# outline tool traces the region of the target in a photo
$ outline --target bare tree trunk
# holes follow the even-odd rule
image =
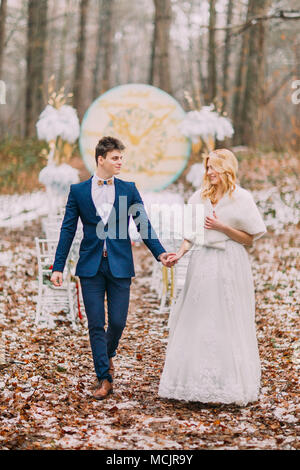
[[[65,83],[65,58],[67,39],[70,23],[70,0],[66,0],[64,16],[64,22],[61,39],[60,44],[59,70],[58,77],[58,87],[61,88]]]
[[[155,12],[155,22],[151,64],[152,71],[150,73],[150,83],[159,87],[169,93],[171,93],[171,81],[169,57],[170,31],[172,16],[171,0],[154,0]]]
[[[299,152],[300,144],[300,103],[293,103],[294,111],[292,118],[293,131],[293,135],[291,141],[291,146],[294,151],[298,153]],[[294,75],[295,80],[299,80],[300,76],[300,44],[296,42],[295,47],[294,45],[295,61],[295,77]],[[297,95],[299,98],[299,93]]]
[[[100,6],[99,17],[98,34],[96,55],[94,73],[93,94],[93,98],[95,98],[106,91],[111,87],[111,71],[113,52],[113,46],[114,30],[113,26],[114,12],[114,0],[102,0]]]
[[[113,12],[114,0],[104,0],[103,5],[103,12],[104,16],[103,23],[103,49],[104,53],[103,62],[103,76],[101,86],[101,93],[107,91],[110,87],[110,79],[112,59],[113,47]]]
[[[56,25],[55,18],[57,17],[59,9],[59,4],[61,4],[61,0],[51,0],[48,6],[48,21],[49,25],[48,34],[47,40],[48,46],[46,50],[45,61],[45,71],[48,77],[56,73],[55,59],[56,57],[56,50],[59,46],[59,41],[57,41],[58,37],[58,28]]]
[[[193,37],[189,34],[188,40],[189,46],[187,56],[187,60],[188,64],[187,65],[189,81],[192,97],[195,104],[199,94],[199,84],[197,89],[196,80],[194,76],[194,69],[195,57]],[[192,17],[194,10],[195,2],[192,0],[190,2],[188,16],[188,28],[190,32],[192,29]]]
[[[265,23],[261,21],[258,24],[252,25],[249,40],[249,51],[247,59],[247,68],[245,92],[241,117],[241,134],[242,142],[247,145],[256,146],[258,142],[258,134],[260,126],[259,117],[259,113],[260,107],[263,103],[264,68]],[[261,16],[266,14],[270,0],[249,0],[249,9],[250,17]]]
[[[89,0],[81,0],[80,5],[79,31],[78,36],[76,54],[76,60],[74,81],[73,90],[74,97],[73,100],[73,104],[77,111],[80,118],[82,118],[83,114],[83,104],[84,74],[85,53],[86,49],[86,28],[89,4]]]
[[[7,6],[7,0],[3,0],[1,1],[0,10],[0,78],[2,77],[3,61],[5,42],[5,28],[6,24]]]
[[[241,116],[243,104],[243,100],[245,91],[245,86],[247,67],[247,62],[246,60],[248,55],[249,41],[249,36],[250,32],[249,28],[242,33],[242,40],[239,57],[236,70],[235,84],[233,100],[233,124],[235,131],[233,139],[233,143],[237,145],[241,143]],[[246,19],[246,24],[249,20],[250,14],[249,6],[249,2],[248,5]],[[240,20],[244,21],[243,16]]]
[[[201,93],[200,95],[203,101],[203,105],[207,104],[208,100],[207,78],[204,74],[203,68],[203,64],[205,60],[204,58],[205,56],[205,49],[203,45],[203,37],[204,36],[200,35],[199,42],[199,51],[197,61],[198,67],[199,81],[200,83],[199,88]]]
[[[99,0],[98,9],[99,7],[98,19],[98,23],[97,42],[96,47],[95,64],[93,74],[93,86],[92,95],[93,99],[96,99],[98,95],[99,97],[100,91],[100,87],[99,82],[101,82],[101,78],[102,74],[100,75],[101,70],[100,66],[102,61],[102,17],[103,14],[102,9],[103,0]]]
[[[217,93],[217,80],[216,57],[215,29],[216,25],[216,10],[215,8],[216,4],[216,0],[210,0],[210,6],[209,13],[210,11],[209,20],[209,43],[208,47],[209,51],[208,64],[208,94],[209,100],[212,104],[215,101]]]
[[[43,87],[44,83],[44,71],[45,57],[47,34],[47,20],[48,4],[48,0],[40,0],[39,4],[38,15],[39,26],[38,27],[38,36],[39,40],[36,49],[37,74],[37,78],[38,86],[36,91],[37,93],[37,107],[36,111],[38,116],[41,111],[42,111],[45,104],[44,101]]]
[[[149,84],[153,85],[154,83],[155,62],[156,57],[155,54],[155,53],[157,42],[157,23],[155,18],[154,20],[154,26],[152,39],[151,50],[150,66],[149,73],[149,81],[148,79]]]
[[[35,136],[35,125],[39,115],[42,110],[44,105],[43,98],[44,70],[44,64],[47,28],[47,0],[29,0],[28,5],[28,21],[27,44],[27,60],[26,83],[26,96],[25,113],[26,117],[25,132],[25,137]]]
[[[226,31],[225,44],[224,56],[223,73],[223,87],[222,96],[223,94],[222,110],[223,112],[227,110],[228,96],[228,80],[229,62],[231,51],[231,32],[229,29]],[[232,22],[233,12],[233,0],[228,0],[227,11],[227,26],[230,26]]]

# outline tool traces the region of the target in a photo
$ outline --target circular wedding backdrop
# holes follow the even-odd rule
[[[92,174],[95,170],[95,148],[99,140],[104,136],[112,136],[121,140],[126,147],[123,166],[119,177],[128,181],[134,181],[139,189],[145,191],[160,191],[177,179],[184,169],[190,156],[191,146],[190,142],[179,130],[179,125],[185,116],[185,112],[177,101],[167,93],[153,86],[141,84],[128,84],[113,88],[95,100],[86,112],[82,123],[79,142],[80,150],[86,166]]]

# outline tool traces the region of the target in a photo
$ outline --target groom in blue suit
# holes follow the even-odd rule
[[[124,181],[114,176],[120,173],[123,157],[122,152],[125,148],[121,141],[112,137],[104,137],[97,143],[95,155],[97,168],[92,178],[78,184],[71,185],[53,266],[51,281],[56,286],[62,286],[62,275],[68,254],[76,232],[79,216],[82,222],[84,235],[80,246],[79,259],[75,274],[80,277],[83,298],[88,321],[89,334],[95,370],[98,380],[98,385],[93,395],[96,399],[105,399],[113,390],[113,379],[114,367],[112,359],[115,355],[126,322],[129,302],[131,278],[135,276],[130,238],[128,232],[129,221],[132,216],[143,241],[156,259],[168,267],[174,264],[168,261],[169,255],[161,244],[148,218],[140,195],[134,183]],[[108,326],[105,332],[105,316],[104,301],[105,291],[107,295],[108,317]]]

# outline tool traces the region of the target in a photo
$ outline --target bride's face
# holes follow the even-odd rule
[[[210,164],[210,162],[208,159],[207,164],[207,168],[206,173],[209,179],[211,184],[216,185],[218,185],[221,181],[221,179],[218,172],[215,170],[213,168]]]

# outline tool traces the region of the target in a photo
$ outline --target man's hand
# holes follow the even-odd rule
[[[180,253],[168,253],[168,262],[171,263],[172,263],[172,265],[176,264],[182,256],[182,254]]]
[[[172,256],[176,254],[174,253],[167,253],[165,252],[160,255],[159,255],[158,259],[162,262],[163,265],[167,267],[171,267],[178,261],[169,261],[169,256]]]
[[[63,282],[63,276],[62,272],[54,271],[56,272],[53,272],[50,280],[55,287],[61,287]]]

